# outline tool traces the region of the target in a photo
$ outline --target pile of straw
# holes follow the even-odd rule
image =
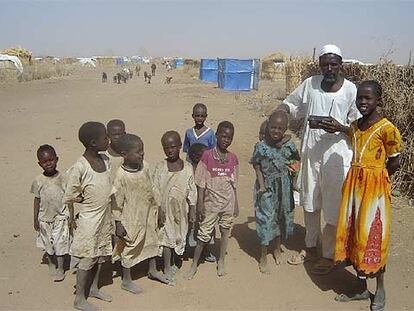
[[[78,66],[77,65],[59,64],[61,63],[54,64],[46,62],[37,62],[33,64],[25,66],[23,73],[18,80],[21,82],[25,82],[35,80],[46,79],[54,77],[58,77],[67,76],[71,74]]]
[[[97,57],[96,59],[98,67],[99,66],[109,66],[116,65],[116,58],[112,57]]]
[[[20,47],[12,47],[10,48],[9,48],[2,50],[0,54],[6,54],[12,56],[16,56],[20,59],[23,64],[27,64],[31,63],[32,53],[32,52],[24,48]]]
[[[308,67],[311,62],[311,58],[293,58],[286,62],[285,66],[286,90],[286,95],[289,95],[304,79],[304,73],[308,71]]]
[[[365,80],[375,80],[379,82],[383,89],[383,101],[382,114],[392,122],[400,130],[403,140],[404,146],[401,158],[401,168],[393,177],[393,187],[398,188],[402,193],[414,197],[414,90],[414,66],[402,66],[384,61],[376,65],[365,66],[367,65],[348,64],[343,66],[343,72],[345,77],[357,84]],[[291,85],[290,89],[298,86],[302,80],[319,73],[318,63],[310,63],[306,60],[302,64],[295,67],[299,72],[300,80],[295,80],[295,85]]]

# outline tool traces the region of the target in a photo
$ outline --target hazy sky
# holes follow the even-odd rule
[[[340,46],[346,58],[353,58],[368,62],[375,62],[382,56],[391,52],[390,58],[399,63],[407,63],[410,49],[414,49],[414,1],[235,1],[226,0],[218,1],[198,0],[184,1],[9,1],[0,0],[0,49],[11,46],[19,45],[32,50],[34,55],[77,56],[106,55],[136,55],[147,53],[154,56],[215,57],[261,57],[278,50],[294,54],[311,54],[314,46],[318,49],[325,43],[334,43]]]

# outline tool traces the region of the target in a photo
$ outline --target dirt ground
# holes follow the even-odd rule
[[[183,278],[191,263],[185,260],[175,287],[170,287],[145,278],[145,263],[134,269],[134,277],[144,288],[144,294],[135,296],[120,289],[120,277],[111,278],[111,265],[106,266],[102,282],[103,290],[113,296],[112,304],[90,299],[104,310],[162,309],[167,310],[221,310],[226,309],[251,310],[369,310],[369,302],[338,303],[334,301],[335,294],[355,285],[353,270],[336,271],[325,277],[316,277],[309,274],[310,266],[290,266],[285,262],[289,256],[303,247],[304,231],[301,208],[296,209],[296,231],[283,256],[284,262],[280,267],[272,266],[272,275],[262,275],[258,269],[258,249],[252,205],[252,187],[255,175],[248,162],[257,137],[258,128],[263,119],[257,103],[282,85],[261,81],[261,91],[248,94],[236,94],[222,91],[209,84],[204,84],[188,74],[176,71],[171,85],[164,84],[165,73],[160,69],[150,84],[145,84],[142,77],[135,77],[126,84],[113,84],[111,78],[115,71],[108,70],[109,83],[103,84],[100,80],[101,70],[84,70],[68,77],[0,86],[0,127],[2,148],[0,166],[3,176],[0,182],[1,207],[0,212],[0,310],[71,310],[74,297],[75,274],[68,270],[64,282],[54,283],[48,273],[47,265],[42,264],[42,251],[35,247],[35,233],[33,229],[32,196],[29,192],[31,181],[41,170],[37,163],[35,152],[40,144],[48,143],[55,146],[60,157],[59,168],[63,172],[84,152],[77,138],[78,127],[84,122],[90,120],[105,122],[115,117],[125,121],[128,132],[139,134],[145,142],[145,159],[152,164],[164,157],[159,139],[166,130],[175,129],[182,133],[192,125],[191,108],[197,102],[204,102],[209,108],[207,124],[215,128],[219,121],[228,120],[235,124],[235,137],[231,149],[238,155],[241,165],[239,199],[241,212],[232,231],[227,258],[228,276],[218,279],[215,264],[202,263],[194,280],[188,281]],[[412,224],[414,220],[414,208],[408,207],[401,199],[394,203],[390,254],[386,276],[387,310],[414,310],[414,305],[414,246]],[[372,292],[374,282],[369,283]]]

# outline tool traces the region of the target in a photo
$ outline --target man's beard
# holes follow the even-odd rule
[[[327,83],[335,83],[337,80],[337,76],[334,74],[325,74],[323,80]]]

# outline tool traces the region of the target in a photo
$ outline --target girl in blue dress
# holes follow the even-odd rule
[[[250,162],[253,166],[256,172],[256,181],[254,189],[255,206],[256,228],[261,247],[261,254],[259,268],[262,273],[269,273],[267,262],[267,255],[270,244],[274,244],[274,249],[273,254],[276,264],[280,265],[281,247],[281,241],[286,239],[293,233],[294,205],[292,177],[298,170],[299,164],[299,154],[294,144],[285,133],[288,125],[288,117],[284,112],[276,111],[269,118],[264,141],[257,143]]]

